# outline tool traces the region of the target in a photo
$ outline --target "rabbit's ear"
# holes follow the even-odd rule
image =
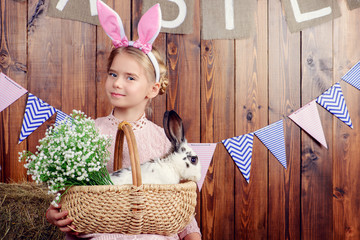
[[[185,141],[183,125],[182,120],[175,111],[172,110],[170,111],[165,112],[163,121],[165,133],[168,138],[174,146],[176,151],[179,147],[181,143]]]

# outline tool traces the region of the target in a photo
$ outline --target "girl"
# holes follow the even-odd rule
[[[129,42],[124,34],[120,17],[111,9],[99,0],[98,3],[98,11],[100,23],[109,36],[113,41],[115,47],[110,54],[108,61],[108,74],[105,85],[105,89],[107,96],[114,107],[112,113],[106,117],[98,118],[95,122],[96,126],[102,134],[110,134],[113,138],[113,142],[111,147],[112,157],[106,166],[110,172],[114,171],[113,166],[113,159],[114,145],[118,124],[123,120],[130,122],[133,127],[134,132],[137,142],[140,160],[141,163],[153,158],[164,155],[168,152],[171,145],[166,136],[163,129],[146,119],[145,115],[145,111],[149,106],[150,101],[159,94],[163,94],[168,84],[166,76],[166,67],[159,54],[151,45],[155,39],[159,32],[161,15],[159,5],[156,5],[147,12],[141,19],[138,26],[139,38],[136,42]],[[66,218],[68,211],[59,212],[61,205],[57,208],[51,205],[46,214],[48,221],[54,225],[58,226],[60,230],[67,233],[67,239],[160,239],[179,239],[192,240],[201,239],[200,231],[194,218],[190,223],[182,232],[170,236],[148,235],[99,234],[81,235],[72,231],[69,226],[73,220]],[[124,144],[123,167],[130,167],[130,160],[126,144]],[[116,28],[114,32],[114,25]]]

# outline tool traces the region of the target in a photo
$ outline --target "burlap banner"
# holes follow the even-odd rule
[[[161,32],[173,33],[178,34],[191,34],[193,31],[193,27],[194,21],[193,23],[194,7],[194,0],[170,0],[172,1],[166,0],[143,0],[142,15],[152,6],[157,3],[159,3],[161,7],[162,17],[162,25]]]
[[[254,21],[254,12],[256,7],[257,1],[251,0],[226,0],[222,1],[216,0],[202,0],[201,4],[202,12],[202,39],[235,39],[246,38],[250,36],[254,31],[255,26]]]
[[[96,0],[50,0],[49,2],[48,11],[47,15],[51,17],[68,19],[80,21],[85,22],[96,25],[99,25],[98,17],[97,15]],[[103,1],[106,3],[106,0]]]
[[[341,16],[340,9],[338,4],[336,0],[282,0],[283,8],[284,6],[286,18],[289,29],[292,32],[297,32],[310,27],[315,26]]]
[[[360,7],[360,0],[347,0],[347,3],[349,10],[352,10]]]

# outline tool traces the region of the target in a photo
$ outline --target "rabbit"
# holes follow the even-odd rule
[[[187,141],[184,136],[184,132],[182,120],[174,110],[165,112],[163,121],[165,134],[172,144],[172,148],[169,154],[161,158],[155,158],[140,165],[141,169],[142,181],[143,184],[177,184],[184,181],[190,180],[196,182],[200,180],[201,174],[201,166],[196,153],[188,146]],[[112,181],[115,185],[132,184],[132,177],[131,168],[124,168],[126,169],[121,169],[115,172],[110,175]]]

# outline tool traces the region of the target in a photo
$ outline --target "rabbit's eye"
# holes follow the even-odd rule
[[[196,164],[198,159],[197,156],[192,156],[191,158],[191,162],[192,164]]]

